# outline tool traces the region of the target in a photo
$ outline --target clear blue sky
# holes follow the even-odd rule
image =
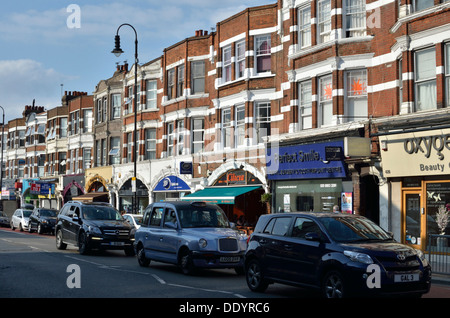
[[[131,65],[134,61],[134,34],[131,28],[123,27],[120,31],[122,49],[126,52],[118,58],[110,53],[114,46],[114,36],[119,25],[123,23],[131,23],[138,31],[139,51],[139,63],[143,64],[162,55],[163,49],[187,37],[193,36],[196,30],[201,29],[210,31],[219,22],[248,7],[275,3],[276,0],[135,0],[126,1],[112,0],[90,1],[32,0],[2,2],[0,13],[0,104],[5,110],[6,121],[20,117],[25,105],[31,105],[34,98],[37,105],[50,109],[61,105],[61,91],[84,91],[91,94],[100,80],[108,78],[113,74],[117,61],[122,64],[126,59]],[[78,5],[79,11],[69,9],[71,4]]]

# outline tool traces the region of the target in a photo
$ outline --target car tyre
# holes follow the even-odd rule
[[[192,275],[193,274],[195,270],[192,259],[192,256],[189,250],[184,250],[181,254],[179,260],[179,266],[184,274],[188,275]]]
[[[87,236],[85,232],[83,232],[79,234],[78,244],[79,248],[79,253],[82,255],[87,255],[90,250],[90,248],[88,244],[88,240]]]
[[[136,252],[138,262],[141,267],[148,267],[150,264],[151,260],[147,258],[146,259],[144,248],[142,244],[139,244]]]
[[[249,289],[255,292],[264,292],[267,288],[269,284],[265,278],[264,279],[264,274],[261,266],[259,261],[256,259],[252,259],[254,260],[250,260],[246,267],[245,271],[247,286],[248,284]]]
[[[39,234],[43,234],[43,232],[40,222],[37,227],[37,233]]]
[[[63,243],[62,232],[61,230],[57,230],[56,235],[56,245],[57,249],[62,250],[66,249],[67,245],[68,244]]]
[[[338,271],[333,270],[327,273],[324,277],[322,284],[322,293],[325,298],[344,298],[346,295],[346,289],[343,277]]]
[[[33,233],[32,225],[30,221],[28,229],[29,233]]]

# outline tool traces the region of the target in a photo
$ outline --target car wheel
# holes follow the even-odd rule
[[[145,257],[145,253],[144,248],[142,244],[139,244],[137,248],[137,254],[136,252],[138,262],[140,266],[144,267],[148,267],[151,261],[151,260]]]
[[[68,244],[63,243],[62,232],[61,230],[58,230],[56,234],[56,245],[57,249],[62,250],[66,249],[67,245]]]
[[[22,224],[23,223],[19,223],[19,229],[22,233],[24,230]]]
[[[37,231],[38,234],[42,234],[43,233],[42,230],[41,224],[38,224]]]
[[[327,298],[343,298],[346,294],[345,286],[343,277],[342,276],[338,271],[329,271],[325,276],[323,280],[322,287],[322,292],[324,297]]]
[[[183,250],[181,254],[179,260],[179,266],[184,274],[189,275],[193,274],[195,269],[193,264],[192,257],[189,250]]]
[[[28,229],[29,233],[32,233],[33,232],[32,227],[32,225],[30,221]]]
[[[11,221],[10,225],[12,230],[14,231],[15,229],[13,221]]]
[[[250,289],[251,290],[255,292],[263,292],[267,289],[268,285],[268,283],[264,278],[264,274],[260,264],[258,260],[254,259],[247,264],[245,273],[246,275],[246,280],[247,284]]]
[[[79,248],[79,252],[81,255],[85,255],[89,252],[90,248],[88,244],[88,241],[87,236],[85,232],[83,232],[79,234],[78,244]]]

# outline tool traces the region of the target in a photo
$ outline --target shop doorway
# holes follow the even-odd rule
[[[409,191],[403,191],[403,200],[402,215],[403,219],[402,240],[403,243],[407,244],[419,249],[423,249],[426,239],[425,237],[426,233],[426,220],[424,210],[424,204],[421,191],[417,190],[413,190]]]

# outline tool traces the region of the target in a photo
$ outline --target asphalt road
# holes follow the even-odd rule
[[[134,298],[177,299],[175,307],[179,310],[186,300],[217,299],[221,302],[228,301],[235,302],[251,300],[261,304],[259,309],[263,311],[263,304],[270,304],[273,299],[291,299],[291,302],[282,304],[291,306],[296,305],[294,299],[317,299],[319,295],[309,290],[277,284],[271,285],[264,294],[254,293],[249,290],[242,275],[237,275],[232,269],[220,270],[205,270],[194,276],[183,275],[176,266],[156,262],[152,262],[148,268],[139,267],[135,257],[125,256],[124,251],[109,251],[87,255],[80,255],[75,247],[70,246],[64,251],[55,249],[55,236],[15,231],[5,228],[0,228],[0,298],[82,298],[86,299],[99,298]],[[450,285],[432,284],[432,291],[423,298],[450,298]],[[230,312],[234,308],[229,307]]]

